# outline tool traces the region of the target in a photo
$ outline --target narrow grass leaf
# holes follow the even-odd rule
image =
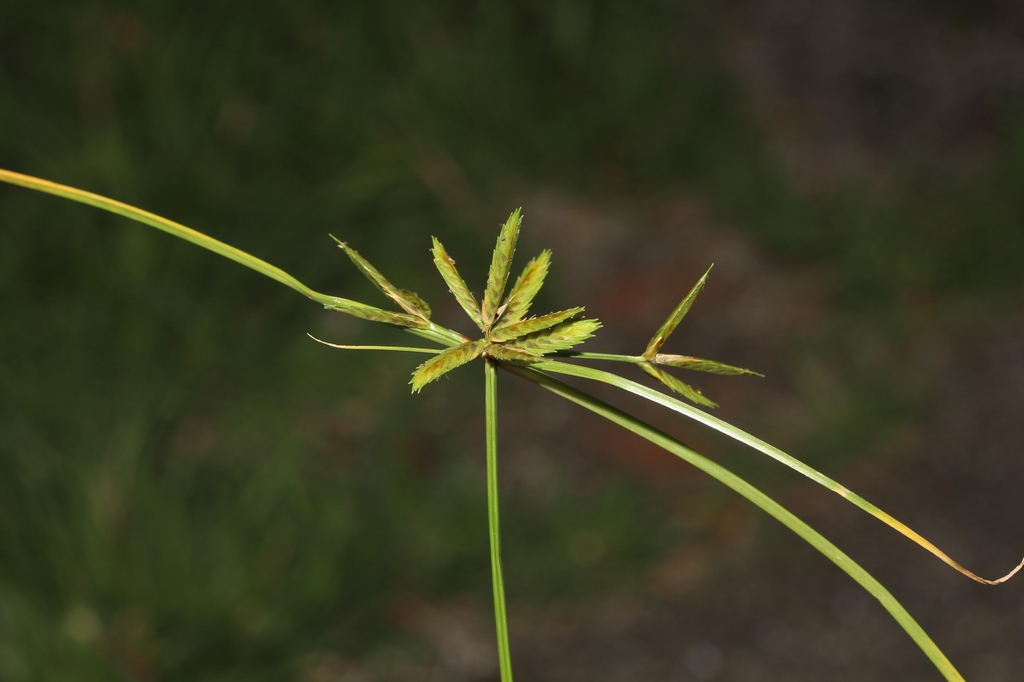
[[[403,346],[359,345],[335,344],[320,339],[308,333],[307,334],[310,338],[319,343],[333,348],[349,350],[371,350],[422,353],[436,355],[444,349],[436,348],[408,347]]]
[[[432,252],[435,264],[450,291],[463,309],[475,324],[483,331],[484,327],[481,318],[481,311],[476,299],[455,267],[455,262],[446,251],[440,241],[436,238],[432,238],[433,242]]]
[[[546,359],[537,365],[539,369],[606,383],[665,407],[713,429],[770,457],[830,490],[892,528],[923,548],[962,574],[982,584],[997,585],[1007,581],[1024,567],[1024,559],[1009,573],[995,579],[985,579],[970,571],[954,560],[932,543],[901,522],[836,481],[781,450],[750,434],[716,417],[661,392],[613,373],[585,366]]]
[[[517,279],[510,293],[507,301],[501,314],[499,328],[508,326],[521,320],[526,314],[536,295],[542,287],[550,265],[551,250],[543,250],[541,254],[529,262],[522,273]]]
[[[490,339],[497,342],[507,341],[552,327],[584,311],[584,307],[577,307],[533,318],[527,318],[509,326],[493,329],[489,335]]]
[[[426,361],[416,368],[411,379],[413,393],[420,391],[422,387],[450,371],[475,359],[480,356],[488,342],[482,339],[461,344],[444,350],[432,358]]]
[[[287,286],[309,298],[322,302],[329,297],[314,291],[286,272],[248,253],[181,224],[150,212],[104,196],[40,178],[0,169],[0,181],[53,195],[113,213],[163,231],[241,264]]]
[[[834,563],[880,602],[949,682],[965,682],[963,678],[952,664],[921,627],[891,593],[864,569],[818,532],[763,492],[729,470],[703,456],[667,434],[604,402],[532,368],[505,366],[508,371],[541,386],[594,412],[672,453],[713,477],[749,500],[785,525]],[[587,375],[576,371],[590,368],[549,361],[545,361],[540,367],[545,370],[561,371],[557,367],[561,365],[577,376]]]
[[[717,404],[704,396],[696,389],[663,370],[655,365],[648,363],[640,363],[640,367],[650,375],[657,379],[673,391],[678,393],[695,403],[711,408],[717,407]]]
[[[525,350],[534,354],[539,355],[566,350],[592,337],[594,332],[602,326],[597,319],[584,319],[564,322],[549,329],[517,338],[508,343],[507,347]]]
[[[510,216],[501,229],[493,254],[481,311],[482,321],[485,329],[489,329],[496,318],[507,281],[518,238],[520,226],[522,221],[521,208],[517,208]]]
[[[670,336],[687,313],[706,282],[711,269],[709,266],[708,271],[703,275],[654,335],[642,356],[648,360],[652,360],[666,340]]]
[[[424,305],[417,295],[414,301],[408,297],[407,293],[391,284],[383,275],[355,250],[342,241],[331,235],[357,268],[381,291],[411,315],[427,318],[430,314],[424,315],[423,310],[416,301]],[[429,312],[429,305],[425,309]]]
[[[403,328],[412,333],[446,346],[457,345],[467,340],[462,335],[419,318],[387,311],[351,300],[315,291],[288,273],[248,253],[174,221],[113,199],[72,187],[35,177],[0,169],[0,182],[5,182],[53,195],[113,213],[168,233],[240,264],[281,283],[329,309],[373,321],[382,322]]]
[[[656,364],[685,369],[730,376],[749,375],[763,377],[764,375],[755,371],[704,359],[687,356],[657,353],[653,359]]]
[[[496,360],[522,365],[526,365],[541,361],[542,357],[522,349],[512,348],[496,344],[491,344],[486,349],[486,354],[490,357]]]

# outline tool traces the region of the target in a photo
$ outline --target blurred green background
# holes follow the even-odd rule
[[[318,290],[383,304],[326,236],[345,238],[399,285],[422,293],[443,323],[465,328],[427,254],[431,234],[442,238],[477,292],[498,224],[519,204],[526,213],[518,267],[539,248],[555,247],[554,274],[540,305],[585,305],[607,325],[591,349],[634,353],[712,260],[717,270],[671,350],[752,366],[769,379],[693,379],[723,404],[722,415],[852,484],[986,574],[998,574],[1021,550],[1017,409],[1023,389],[1024,46],[1012,3],[519,1],[511,3],[79,2],[0,2],[0,166],[105,194],[177,220],[276,264]],[[158,232],[82,206],[4,185],[0,198],[0,680],[493,680],[483,465],[482,381],[470,367],[410,397],[406,380],[417,358],[331,351],[308,340],[306,332],[340,343],[405,342],[404,335],[321,310],[276,283]],[[684,465],[502,376],[505,555],[516,664],[534,679],[931,679],[927,662],[882,615],[866,616],[831,567]],[[934,574],[947,570],[793,477],[707,434],[628,401],[623,404],[747,475],[860,553],[977,679],[1010,680],[1024,650],[1024,593],[1012,583],[996,598]],[[834,633],[856,661],[799,644],[804,633]],[[782,603],[741,597],[763,574],[780,577],[749,593],[777,593]],[[857,634],[881,628],[886,647]],[[983,633],[963,639],[964,617]]]

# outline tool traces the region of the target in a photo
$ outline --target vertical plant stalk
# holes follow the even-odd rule
[[[504,588],[501,561],[498,476],[497,467],[497,375],[495,362],[486,358],[485,367],[486,454],[488,517],[493,595],[501,682],[513,682]]]
[[[586,408],[661,447],[715,478],[743,496],[785,525],[827,557],[877,599],[881,604],[909,635],[949,682],[965,682],[963,677],[922,628],[886,588],[841,550],[799,518],[742,478],[707,458],[665,433],[602,401],[537,370],[505,363],[503,368],[554,393]]]

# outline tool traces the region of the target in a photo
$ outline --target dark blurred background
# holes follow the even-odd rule
[[[422,293],[441,322],[469,331],[428,258],[429,236],[441,237],[478,293],[498,224],[519,204],[526,217],[516,268],[545,246],[555,249],[554,270],[538,307],[584,305],[606,325],[588,349],[635,353],[711,261],[711,281],[667,349],[757,368],[767,379],[687,376],[721,404],[718,414],[839,478],[987,577],[1007,572],[1024,552],[1021,492],[1024,384],[1024,14],[1015,1],[831,0],[418,2],[77,2],[9,0],[0,3],[0,166],[103,193],[178,220],[271,261],[318,290],[384,304],[328,239],[328,231],[349,241],[398,284]],[[410,397],[406,381],[418,357],[340,352],[312,343],[306,332],[340,343],[407,342],[407,335],[322,310],[276,283],[169,236],[77,204],[3,185],[0,199],[0,680],[294,680],[299,682],[496,681],[483,476],[482,379],[470,366]],[[671,456],[505,374],[501,378],[501,441],[505,558],[515,667],[522,680],[904,681],[940,679],[908,637],[840,571],[747,503]],[[776,464],[657,409],[593,389],[749,477],[829,536],[893,590],[971,681],[1024,680],[1024,577],[997,588],[974,585],[871,518]]]

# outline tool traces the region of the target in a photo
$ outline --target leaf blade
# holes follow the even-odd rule
[[[901,522],[858,495],[848,488],[798,459],[754,436],[710,414],[657,390],[615,374],[583,365],[561,362],[546,358],[536,366],[539,370],[559,373],[608,384],[648,400],[694,420],[775,460],[835,493],[920,546],[960,573],[982,584],[995,585],[1006,581],[1024,567],[1024,560],[1004,576],[991,580],[983,578],[965,568],[925,538]]]
[[[502,227],[493,253],[492,260],[489,270],[487,284],[481,309],[481,316],[485,329],[489,329],[495,321],[507,281],[512,259],[514,254],[522,220],[521,208],[517,208],[509,217]]]
[[[259,258],[189,227],[145,210],[108,197],[40,178],[0,168],[0,182],[8,183],[80,203],[124,217],[165,232],[238,263],[283,284],[307,297],[321,302],[325,295],[314,291],[291,275]]]
[[[336,344],[319,339],[311,334],[307,333],[310,338],[316,342],[333,348],[347,350],[370,350],[421,353],[436,355],[444,349],[436,348],[410,347],[400,346],[362,345]]]
[[[533,368],[506,367],[508,371],[566,398],[641,436],[681,458],[723,483],[761,508],[792,530],[839,567],[879,601],[942,673],[948,682],[964,682],[964,679],[921,627],[891,593],[850,557],[795,515],[757,488],[731,471],[701,455],[681,442],[628,414]],[[552,366],[563,365],[574,370],[586,370],[591,368],[546,361],[540,369],[558,371]]]
[[[242,250],[215,239],[203,233],[153,213],[101,195],[31,176],[0,169],[0,181],[42,192],[112,213],[162,231],[247,267],[288,287],[331,310],[342,312],[364,319],[383,322],[404,328],[410,332],[445,346],[457,345],[466,340],[462,335],[424,320],[410,321],[412,317],[386,311],[351,300],[315,291],[288,273]],[[378,313],[384,313],[392,317],[380,319]]]
[[[705,273],[677,306],[651,339],[643,355],[646,360],[652,360],[666,340],[670,336],[687,313],[706,282],[711,270],[710,266]]]

